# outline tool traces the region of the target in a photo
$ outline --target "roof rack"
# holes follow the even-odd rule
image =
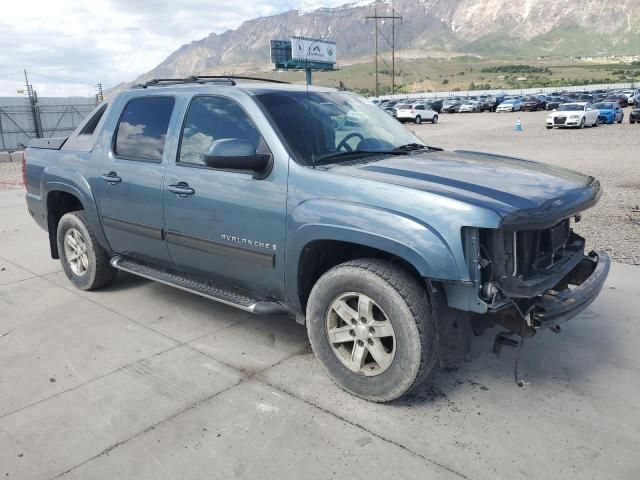
[[[132,88],[145,88],[155,86],[163,86],[193,83],[201,84],[210,83],[224,83],[228,85],[235,86],[236,84],[235,80],[247,80],[267,82],[271,83],[288,84],[289,82],[278,80],[272,80],[263,78],[246,76],[191,76],[181,79],[175,79],[167,78],[153,79],[135,86]]]

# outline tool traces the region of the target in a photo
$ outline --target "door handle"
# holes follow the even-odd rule
[[[195,194],[195,190],[189,186],[186,182],[177,182],[179,183],[168,186],[169,191],[176,194],[180,197],[183,198],[189,195]]]
[[[122,181],[121,177],[118,176],[116,172],[112,171],[107,174],[103,174],[101,177],[102,179],[111,184],[113,184],[118,183]]]

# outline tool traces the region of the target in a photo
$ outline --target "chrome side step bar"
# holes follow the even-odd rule
[[[176,273],[169,272],[145,265],[124,257],[117,255],[111,259],[110,264],[117,269],[198,295],[254,314],[269,315],[286,314],[287,311],[284,306],[276,302],[251,298],[239,291],[210,283],[206,283],[191,279]]]

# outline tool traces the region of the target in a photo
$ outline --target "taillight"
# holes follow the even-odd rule
[[[27,158],[26,155],[26,151],[23,151],[22,156],[22,162],[21,167],[23,186],[24,184],[25,189],[27,189],[27,183],[26,166],[26,162]]]

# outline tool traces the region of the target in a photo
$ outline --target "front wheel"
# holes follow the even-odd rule
[[[422,122],[421,116],[419,115],[415,117],[415,123],[417,124],[421,124]]]
[[[580,129],[584,129],[585,125],[585,118],[583,117],[579,126]]]
[[[63,269],[68,278],[79,290],[92,290],[106,285],[114,279],[117,272],[109,263],[109,256],[97,241],[92,231],[84,211],[76,211],[64,215],[59,222],[57,232],[57,243],[59,255]]]
[[[434,115],[433,119],[432,117],[432,122],[433,124],[437,124],[438,122],[438,115]]]
[[[343,263],[326,272],[312,288],[307,308],[307,329],[312,349],[322,366],[337,385],[354,395],[375,402],[391,401],[407,393],[421,384],[435,366],[437,357],[435,323],[426,288],[405,270],[389,262],[376,259],[363,259]]]

